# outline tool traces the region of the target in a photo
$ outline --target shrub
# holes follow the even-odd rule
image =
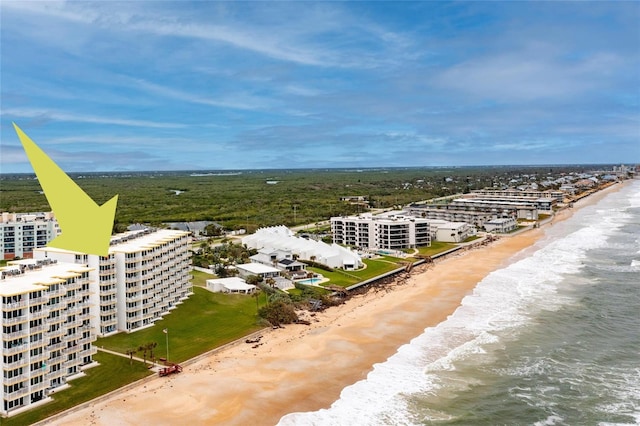
[[[258,312],[260,317],[265,319],[274,326],[278,326],[282,324],[290,324],[296,322],[298,318],[293,306],[282,300],[278,300],[266,306],[261,307]]]

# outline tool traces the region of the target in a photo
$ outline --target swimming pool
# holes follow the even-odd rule
[[[298,281],[295,282],[302,284],[312,284],[319,283],[321,280],[321,278],[310,278]]]

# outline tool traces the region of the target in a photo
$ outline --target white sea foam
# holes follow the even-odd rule
[[[556,295],[559,285],[567,275],[577,273],[584,267],[587,250],[606,247],[608,237],[632,217],[625,210],[630,206],[640,206],[640,185],[635,184],[633,192],[629,190],[611,194],[597,205],[580,210],[572,218],[553,227],[549,232],[550,236],[538,244],[538,250],[529,256],[489,275],[477,285],[472,294],[464,298],[460,306],[446,321],[427,329],[385,362],[374,366],[366,379],[344,389],[340,397],[330,408],[308,413],[292,413],[282,418],[279,425],[369,425],[422,424],[427,419],[411,420],[406,395],[422,392],[432,393],[447,385],[439,374],[456,370],[456,364],[462,361],[486,356],[487,348],[500,343],[497,334],[516,333],[540,309],[554,310],[569,301]],[[555,424],[563,419],[551,416],[537,424]],[[544,368],[539,365],[531,368]]]
[[[561,417],[554,415],[550,415],[552,416],[548,416],[545,420],[537,422],[534,423],[534,426],[544,426],[555,425],[561,423],[564,419]]]

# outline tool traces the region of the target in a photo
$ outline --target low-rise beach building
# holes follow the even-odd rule
[[[252,294],[256,289],[256,285],[247,284],[244,279],[237,277],[229,277],[227,278],[219,278],[206,280],[206,289],[212,292],[218,292],[234,294]]]
[[[236,265],[239,277],[245,280],[252,276],[256,276],[260,278],[262,282],[266,282],[269,279],[273,280],[274,286],[282,290],[286,290],[295,287],[292,281],[282,276],[280,269],[270,266],[258,263],[248,263],[246,264],[242,264]]]
[[[413,215],[433,221],[434,220],[438,220],[450,222],[465,222],[477,228],[481,228],[486,221],[490,220],[494,217],[493,213],[440,208],[427,205],[421,205],[415,206],[413,205],[408,207],[408,212]]]
[[[251,262],[275,267],[279,269],[290,273],[298,271],[304,271],[307,265],[296,260],[294,255],[290,251],[282,250],[270,250],[263,248],[258,250],[257,254],[250,256]]]
[[[432,240],[453,243],[459,243],[464,241],[471,236],[476,234],[473,226],[465,222],[453,222],[438,220],[430,220],[429,222],[432,236]]]
[[[281,271],[277,268],[270,266],[258,263],[247,263],[243,264],[236,265],[236,267],[238,274],[241,278],[246,279],[250,276],[257,276],[263,279],[279,277]]]
[[[50,392],[62,388],[68,380],[82,374],[82,370],[90,365],[94,365],[92,357],[96,351],[92,344],[97,338],[91,326],[91,289],[93,284],[90,274],[93,270],[85,264],[65,263],[49,259],[41,260],[29,259],[10,261],[6,267],[1,268],[0,290],[2,317],[2,404],[0,412],[4,416],[47,399]]]
[[[335,268],[350,270],[361,268],[363,265],[362,261],[358,253],[335,243],[331,244],[315,240],[296,237],[293,231],[284,226],[272,226],[258,229],[254,234],[243,237],[242,241],[249,249],[262,249],[266,252],[273,252],[279,250],[288,252],[297,259],[310,260]]]
[[[485,222],[484,227],[487,232],[504,233],[510,232],[516,229],[518,225],[516,220],[513,218],[498,218]]]

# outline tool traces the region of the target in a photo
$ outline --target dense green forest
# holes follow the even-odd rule
[[[154,224],[176,221],[215,220],[228,229],[248,227],[250,231],[259,226],[285,224],[290,226],[325,220],[331,216],[362,212],[367,206],[340,201],[342,196],[366,196],[372,208],[384,208],[433,197],[468,191],[472,189],[513,184],[512,180],[529,180],[531,175],[541,179],[566,172],[588,170],[588,166],[565,166],[561,167],[496,167],[379,169],[279,170],[243,171],[235,173],[176,172],[102,173],[71,174],[72,178],[98,203],[102,204],[114,195],[119,194],[116,222],[122,224],[141,222]],[[31,175],[2,175],[0,179],[0,210],[13,212],[46,211],[50,209],[37,180]]]

